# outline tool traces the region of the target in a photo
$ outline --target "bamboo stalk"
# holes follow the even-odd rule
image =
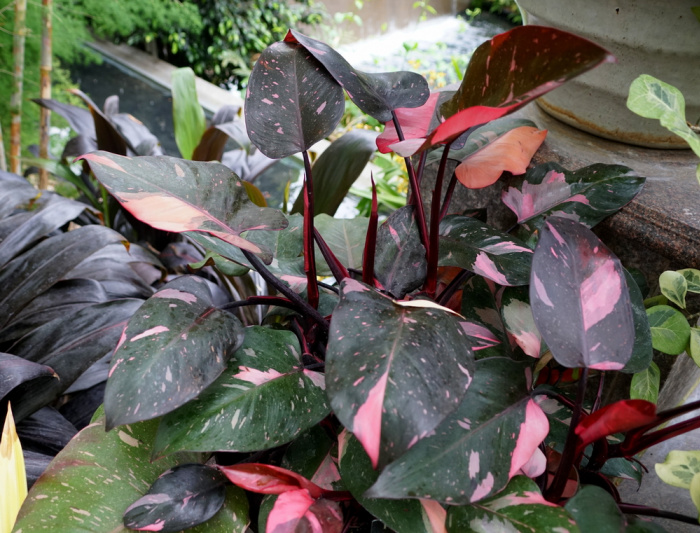
[[[6,172],[7,170],[7,165],[5,153],[4,143],[3,136],[2,127],[0,124],[0,171]]]
[[[14,89],[10,103],[11,121],[10,144],[10,171],[17,174],[21,174],[21,164],[20,160],[21,150],[21,122],[24,64],[25,37],[26,35],[26,0],[15,0],[15,20],[13,46],[14,74]]]
[[[52,48],[52,30],[53,0],[42,0],[42,34],[40,68],[40,97],[43,99],[51,99],[51,94]],[[43,159],[49,159],[48,147],[49,143],[50,117],[50,110],[42,106],[40,118],[40,132],[39,157]],[[39,189],[43,190],[48,187],[48,172],[43,166],[40,170],[39,181]]]

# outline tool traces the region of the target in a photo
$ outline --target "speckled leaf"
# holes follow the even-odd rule
[[[146,493],[151,484],[167,469],[182,463],[192,462],[195,457],[185,454],[174,456],[151,462],[151,446],[158,421],[141,422],[105,433],[104,416],[99,416],[95,422],[80,432],[54,460],[43,475],[32,488],[19,516],[15,531],[49,531],[53,533],[73,533],[77,530],[94,533],[125,533],[129,531],[123,524],[122,516],[128,507]],[[244,533],[248,524],[248,503],[244,493],[235,487],[228,487],[225,506],[211,521],[187,531],[194,533]]]
[[[167,157],[123,157],[105,152],[95,152],[84,157],[97,178],[122,205],[132,215],[158,229],[174,232],[194,231],[207,233],[234,245],[260,255],[267,263],[271,258],[268,252],[240,236],[242,232],[249,230],[280,230],[288,225],[284,216],[279,210],[258,207],[251,202],[242,183],[234,173],[219,163],[196,162]]]
[[[200,451],[224,450],[253,451],[275,447],[288,442],[325,417],[330,411],[324,391],[324,376],[320,373],[303,369],[300,360],[301,349],[293,332],[255,326],[246,329],[245,340],[232,357],[225,372],[193,401],[164,417],[159,430],[155,445],[158,453],[170,453],[181,450]]]
[[[607,491],[600,487],[592,485],[582,486],[577,494],[568,500],[565,505],[565,509],[571,514],[582,533],[619,533],[625,530],[625,520],[614,499]]]
[[[689,451],[673,450],[668,453],[663,463],[655,463],[655,469],[656,473],[663,482],[676,487],[690,489],[692,481],[696,474],[700,473],[700,451]]]
[[[381,73],[367,73],[355,69],[337,52],[325,43],[306,36],[294,30],[290,30],[284,41],[291,43],[299,43],[322,64],[329,73],[345,90],[353,102],[363,111],[381,122],[389,122],[392,118],[391,111],[400,108],[415,108],[425,104],[430,93],[427,81],[420,74],[405,71]]]
[[[331,134],[342,117],[345,105],[342,89],[317,60],[302,45],[289,42],[277,42],[265,49],[254,66],[249,79],[244,109],[247,130],[251,141],[266,157],[278,159],[306,150],[318,141]]]
[[[655,403],[657,403],[660,386],[660,368],[652,361],[647,369],[633,375],[630,386],[630,399],[640,399]]]
[[[420,287],[425,280],[427,273],[427,263],[425,247],[421,244],[413,206],[405,206],[395,210],[377,230],[375,265],[375,275],[386,291],[395,297],[401,299],[408,293]]]
[[[526,355],[538,359],[542,353],[543,343],[542,338],[535,324],[530,305],[528,291],[526,287],[506,288],[503,292],[501,299],[501,315],[509,337]]]
[[[358,217],[351,219],[336,219],[325,214],[314,217],[314,225],[340,262],[347,268],[360,270],[362,266],[362,258],[369,219],[362,217]],[[316,246],[317,269],[319,275],[330,275],[330,270],[324,261],[320,249]]]
[[[467,531],[494,531],[532,533],[580,533],[566,509],[545,500],[535,482],[524,476],[515,476],[505,489],[495,496],[472,505],[449,508],[447,516],[447,532],[452,533],[461,533]]]
[[[624,268],[625,276],[629,292],[632,309],[635,333],[632,356],[621,371],[625,373],[634,373],[642,371],[648,368],[653,358],[652,338],[642,293],[634,277]]]
[[[653,348],[669,355],[679,355],[686,349],[690,336],[690,326],[684,315],[676,309],[667,305],[657,305],[646,310],[650,329]]]
[[[501,285],[512,286],[525,285],[529,283],[530,269],[533,253],[524,243],[506,234],[500,232],[474,218],[456,215],[449,215],[440,222],[440,242],[438,266],[453,266],[472,271]]]
[[[466,320],[463,324],[476,359],[498,356],[511,356],[511,349],[505,325],[502,318],[500,309],[501,297],[494,282],[480,276],[473,276],[464,287],[460,313]]]
[[[434,434],[420,441],[398,460],[386,467],[366,496],[390,498],[429,498],[445,503],[461,505],[476,502],[497,492],[507,485],[509,479],[518,473],[531,457],[548,432],[549,426],[546,415],[529,396],[525,366],[505,358],[490,358],[477,361],[474,380],[459,408],[436,429]]]
[[[396,302],[376,292],[360,282],[346,278],[341,285],[341,299],[333,314],[326,357],[326,376],[327,392],[336,416],[360,440],[375,466],[383,466],[397,458],[432,431],[448,415],[458,407],[473,377],[473,356],[466,343],[466,336],[457,318],[451,311],[427,301]]]
[[[221,509],[226,497],[226,478],[218,469],[202,464],[193,463],[175,466],[163,473],[151,486],[146,494],[127,508],[124,515],[124,524],[128,529],[173,533],[196,526],[209,520]]]
[[[546,221],[533,258],[530,292],[530,299],[535,323],[557,362],[568,368],[585,367],[601,370],[620,370],[630,360],[634,344],[634,323],[628,288],[622,267],[619,261],[588,228],[574,221],[559,217],[549,217]]]
[[[218,377],[226,366],[227,360],[243,341],[243,327],[234,315],[219,310],[214,306],[209,288],[200,277],[183,276],[167,284],[147,301],[128,323],[113,354],[109,378],[105,392],[105,405],[108,428],[156,417],[172,411],[198,395]]]
[[[688,291],[688,284],[686,278],[680,272],[672,271],[663,271],[659,278],[659,284],[661,292],[666,297],[672,302],[681,308],[685,308],[686,306],[685,298]]]
[[[342,480],[344,485],[365,509],[378,518],[387,526],[397,533],[435,533],[429,525],[424,508],[418,500],[394,500],[367,498],[363,495],[376,480],[379,473],[372,468],[372,463],[358,440],[352,434],[346,433],[339,438],[339,463]]]

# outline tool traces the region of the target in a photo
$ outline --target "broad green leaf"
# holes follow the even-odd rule
[[[215,266],[218,271],[227,276],[235,277],[244,275],[249,271],[248,267],[241,265],[222,256],[214,252],[207,251],[204,258],[200,261],[195,263],[191,263],[187,266],[196,271],[208,266]]]
[[[306,49],[346,91],[353,102],[363,111],[381,122],[389,122],[392,117],[391,112],[398,108],[415,108],[424,104],[428,98],[430,93],[427,81],[420,74],[405,71],[380,73],[367,73],[355,69],[337,52],[325,43],[306,36],[291,29],[285,38],[286,43],[298,43]]]
[[[698,157],[700,157],[700,136],[689,127],[686,121],[685,100],[681,92],[673,86],[649,75],[642,74],[632,82],[630,86],[627,107],[632,111],[643,117],[659,120],[661,125],[685,140]]]
[[[227,369],[218,379],[194,400],[164,417],[159,429],[155,447],[159,454],[183,450],[198,451],[231,450],[238,451],[257,451],[285,444],[324,418],[330,411],[324,391],[324,376],[320,373],[303,369],[298,341],[292,332],[255,326],[246,329],[245,340],[231,358]]]
[[[362,259],[369,218],[359,217],[351,219],[336,219],[324,214],[314,217],[314,225],[338,259],[346,268],[362,270]],[[325,262],[318,246],[316,244],[316,253],[318,275],[330,275],[330,271]]]
[[[288,225],[284,216],[279,210],[257,207],[251,202],[245,188],[235,174],[219,163],[192,162],[168,157],[123,157],[105,152],[97,152],[83,156],[98,179],[123,206],[129,212],[140,220],[162,230],[176,232],[196,231],[210,234],[233,245],[260,255],[267,263],[271,259],[269,253],[240,236],[242,232],[250,230],[280,230]]]
[[[453,266],[472,271],[501,285],[511,286],[528,284],[530,279],[530,267],[533,255],[532,250],[519,240],[498,231],[474,218],[456,215],[449,215],[440,222],[440,241],[438,266]]]
[[[698,366],[700,366],[700,329],[696,327],[691,327],[690,334],[690,338],[688,348],[688,353]]]
[[[339,463],[341,476],[343,484],[366,510],[379,519],[387,526],[397,533],[435,533],[431,527],[424,508],[419,500],[395,500],[368,498],[365,493],[378,477],[378,472],[373,469],[371,461],[359,441],[348,432],[340,436],[339,453]]]
[[[144,496],[129,506],[124,515],[124,525],[131,529],[142,530],[154,530],[164,532],[176,532],[196,526],[209,520],[221,509],[226,497],[226,478],[217,468],[195,463],[174,466],[162,474],[153,484]]]
[[[424,283],[427,273],[427,261],[425,248],[420,241],[418,226],[416,222],[414,206],[403,206],[392,213],[379,227],[377,231],[375,258],[375,275],[386,291],[396,298],[401,299],[408,293],[418,288]]]
[[[582,533],[619,533],[624,530],[625,524],[624,517],[610,494],[602,488],[594,485],[587,485],[580,488],[576,495],[569,499],[564,507],[571,514]]]
[[[0,532],[9,533],[13,530],[13,526],[18,513],[27,495],[27,484],[23,452],[16,430],[10,403],[8,403],[6,415],[0,440]]]
[[[158,421],[146,421],[125,426],[109,432],[105,431],[104,416],[99,409],[93,423],[80,432],[52,462],[43,476],[33,486],[18,518],[15,531],[35,531],[47,528],[56,533],[73,533],[77,530],[94,533],[125,533],[129,531],[123,524],[123,515],[127,508],[144,495],[160,475],[169,468],[196,460],[191,454],[179,454],[151,461],[152,445]],[[224,508],[205,524],[189,530],[188,533],[244,533],[248,524],[248,502],[243,492],[235,487],[229,487]]]
[[[668,298],[672,302],[684,309],[686,306],[685,300],[688,289],[688,284],[686,279],[681,273],[674,271],[664,271],[659,278],[659,283],[662,294]]]
[[[376,142],[377,133],[371,130],[353,129],[334,141],[330,145],[318,158],[314,163],[312,168],[314,195],[314,215],[326,214],[333,216],[351,187],[360,175],[376,151]],[[304,194],[302,190],[294,203],[291,213],[303,213]]]
[[[634,337],[634,345],[632,355],[630,359],[621,371],[627,373],[633,373],[640,372],[647,369],[653,358],[653,353],[651,333],[644,302],[640,288],[635,279],[629,271],[623,268],[627,282],[632,310],[635,334]]]
[[[632,174],[632,170],[625,166],[596,164],[573,171],[567,170],[555,163],[546,163],[530,169],[526,174],[511,181],[511,186],[502,193],[502,200],[517,216],[518,223],[522,225],[517,234],[522,240],[527,240],[536,229],[541,229],[546,216],[559,212],[590,227],[594,226],[608,216],[614,213],[630,201],[640,192],[645,180]]]
[[[647,369],[634,374],[632,377],[630,388],[630,399],[640,399],[655,403],[657,403],[660,386],[660,368],[652,361]]]
[[[327,390],[335,415],[362,443],[374,465],[382,466],[399,457],[409,448],[432,431],[443,419],[458,407],[473,377],[473,356],[466,343],[466,336],[454,312],[427,301],[397,302],[376,292],[358,281],[346,278],[341,284],[340,302],[333,313],[326,357],[326,380]]]
[[[687,285],[687,291],[695,293],[700,293],[700,270],[690,268],[688,269],[684,269],[677,271],[686,279]]]
[[[651,331],[652,343],[655,350],[671,355],[679,355],[686,349],[690,336],[690,326],[682,313],[675,308],[665,305],[658,305],[647,309],[647,314]]]
[[[396,461],[387,466],[366,495],[379,498],[427,498],[454,505],[463,505],[479,501],[500,491],[508,482],[530,459],[550,430],[547,417],[538,405],[530,398],[525,366],[505,358],[490,358],[477,361],[473,382],[458,409],[436,428],[433,434],[420,440]]]
[[[13,320],[16,315],[37,296],[49,288],[85,259],[101,248],[111,243],[121,242],[125,239],[118,233],[103,226],[90,225],[46,239],[23,254],[15,258],[0,269],[0,286],[6,288],[0,296],[0,326],[4,326]]]
[[[197,396],[219,376],[226,366],[227,360],[243,341],[243,327],[235,316],[215,308],[210,290],[202,278],[184,275],[168,283],[152,296],[132,318],[124,330],[112,357],[111,367],[105,393],[105,408],[108,428],[153,418],[172,411]]]
[[[568,368],[586,367],[601,370],[621,370],[632,357],[635,337],[633,313],[625,276],[619,260],[587,227],[567,218],[553,216],[546,220],[533,258],[530,291],[530,300],[535,323],[557,362]]]
[[[487,532],[494,531],[532,533],[579,533],[579,529],[573,522],[568,512],[563,508],[545,500],[535,482],[524,476],[515,476],[503,491],[492,497],[475,504],[449,508],[447,516],[447,531],[451,533],[460,533],[468,531],[480,531]]]
[[[700,519],[700,475],[696,474],[691,482],[690,488],[690,492],[691,498],[695,506],[698,511],[699,521]]]
[[[668,453],[664,462],[655,464],[655,469],[656,473],[663,482],[673,486],[686,489],[690,489],[693,478],[700,472],[700,451],[686,451],[674,450]]]
[[[206,118],[198,100],[194,73],[191,68],[185,67],[173,71],[172,78],[173,122],[176,142],[182,158],[191,160],[194,150],[198,145],[206,129]]]
[[[519,287],[517,288],[506,288],[503,293],[501,299],[501,315],[508,334],[523,351],[526,355],[538,359],[542,353],[543,343],[542,338],[536,327],[529,302],[527,287]]]
[[[246,126],[250,140],[266,157],[278,159],[307,150],[315,143],[331,134],[342,117],[345,105],[342,89],[317,60],[301,45],[290,42],[276,42],[264,50],[253,68],[249,80],[244,109]]]
[[[288,215],[288,226],[284,229],[280,231],[256,231],[248,234],[247,238],[251,241],[270,250],[277,263],[284,260],[294,260],[300,257],[303,252],[303,216],[298,214]],[[274,268],[275,261],[270,266]]]

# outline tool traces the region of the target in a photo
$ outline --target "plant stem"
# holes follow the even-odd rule
[[[549,389],[537,389],[531,393],[531,397],[543,395],[548,397],[554,399],[563,405],[573,410],[575,409],[576,405],[572,400],[561,394]]]
[[[303,153],[303,157],[305,168],[304,191],[304,221],[303,228],[304,250],[304,269],[307,275],[307,292],[309,303],[314,309],[318,309],[319,295],[318,288],[316,284],[317,281],[315,259],[314,236],[314,209],[313,184],[310,161],[306,149]]]
[[[430,241],[427,256],[428,260],[426,286],[426,291],[431,298],[434,298],[437,287],[437,275],[439,244],[440,202],[442,190],[442,185],[451,143],[447,143],[444,148],[437,174],[431,202],[430,219]]]
[[[43,99],[51,99],[51,94],[52,48],[52,28],[53,0],[42,0],[42,29],[40,69],[40,97]],[[48,147],[49,141],[50,117],[50,110],[42,106],[40,112],[40,134],[39,157],[43,159],[49,159]],[[39,183],[39,189],[43,190],[48,187],[48,172],[43,166],[40,168]]]
[[[570,470],[575,461],[577,436],[575,430],[580,420],[584,401],[588,375],[588,369],[583,367],[580,379],[576,402],[572,415],[564,449],[559,466],[551,486],[547,489],[545,497],[552,503],[556,503],[560,500],[567,481]]]
[[[346,268],[337,258],[316,228],[313,228],[313,235],[315,240],[318,245],[321,252],[333,275],[339,283],[345,278],[350,276]]]
[[[15,18],[13,46],[14,74],[14,87],[10,103],[11,122],[10,139],[10,172],[21,175],[21,130],[23,87],[25,48],[25,37],[27,32],[26,23],[26,16],[27,0],[15,0]]]
[[[626,514],[632,514],[644,516],[651,516],[670,519],[698,526],[700,525],[697,518],[649,507],[634,504],[618,503],[618,506],[621,511]]]
[[[458,274],[437,297],[436,302],[441,305],[445,305],[459,288],[463,284],[475,274],[470,271],[464,270]]]
[[[422,198],[419,185],[416,174],[409,157],[405,158],[406,165],[413,197],[413,204],[416,208],[416,216],[421,242],[426,249],[426,253],[429,253],[428,232]],[[399,140],[401,141],[405,140],[398,118],[395,112],[392,109],[392,116],[394,125],[396,129]]]
[[[378,217],[378,207],[376,185],[371,175],[372,195],[372,206],[366,236],[363,258],[363,265],[362,280],[366,285],[374,286],[374,271],[376,248]]]
[[[286,285],[276,278],[266,267],[263,262],[252,253],[246,250],[242,250],[243,254],[253,267],[270,286],[285,296],[307,315],[320,325],[324,331],[328,330],[329,326],[326,320],[318,311]]]
[[[447,214],[449,207],[457,182],[456,173],[453,173],[451,177],[449,185],[445,195],[440,213],[440,220],[442,220]]]
[[[219,309],[227,311],[241,307],[261,305],[270,306],[274,305],[287,308],[298,311],[300,309],[295,304],[286,298],[271,296],[251,296],[244,300],[234,301],[219,307]]]

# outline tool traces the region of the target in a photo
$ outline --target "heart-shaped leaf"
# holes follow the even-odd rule
[[[97,152],[83,156],[98,179],[132,215],[158,229],[176,232],[196,231],[210,234],[231,244],[260,255],[263,260],[270,262],[271,258],[267,252],[240,236],[242,232],[250,230],[278,230],[286,227],[286,220],[281,212],[273,209],[256,207],[249,199],[246,190],[235,174],[222,164],[185,161],[167,157],[147,157],[127,158],[104,152]]]
[[[325,417],[330,411],[324,390],[324,378],[320,373],[303,369],[299,359],[300,347],[293,332],[255,326],[247,329],[245,340],[232,357],[225,372],[194,400],[164,417],[156,441],[156,450],[160,453],[170,453],[181,450],[200,451],[224,450],[253,451],[279,446],[290,441]]]
[[[672,302],[682,308],[686,307],[685,297],[688,291],[688,284],[686,278],[682,273],[674,271],[663,271],[659,278],[659,286],[661,293],[665,296]]]
[[[653,403],[657,403],[660,386],[660,369],[652,360],[648,368],[633,375],[630,386],[630,398],[644,400]]]
[[[587,416],[576,426],[575,431],[579,438],[578,449],[582,450],[589,444],[599,439],[615,433],[626,432],[650,423],[656,420],[656,404],[643,400],[621,400],[600,409]]]
[[[209,288],[201,277],[183,276],[169,283],[150,298],[129,322],[123,332],[113,355],[109,378],[105,392],[105,406],[108,428],[157,417],[173,410],[195,397],[214,381],[225,368],[227,360],[243,341],[243,328],[236,317],[214,306]]]
[[[690,335],[690,326],[684,315],[676,309],[667,305],[657,305],[646,310],[647,314],[653,348],[669,355],[679,355],[687,348]]]
[[[208,466],[194,463],[176,466],[163,473],[151,486],[146,494],[127,508],[124,514],[124,525],[130,529],[150,531],[159,531],[165,533],[176,532],[193,527],[207,521],[217,513],[224,503],[226,496],[225,477],[218,469]]]
[[[457,411],[450,416],[430,435],[417,443],[397,461],[386,467],[366,496],[381,498],[429,498],[453,505],[462,505],[478,501],[499,491],[529,460],[549,431],[547,417],[529,395],[525,367],[505,358],[490,358],[477,361],[474,381]]]
[[[389,122],[392,118],[392,111],[398,108],[415,108],[424,104],[428,98],[430,93],[427,81],[419,74],[405,71],[374,74],[356,70],[337,52],[325,43],[306,36],[294,30],[290,30],[284,41],[291,43],[299,43],[323,65],[327,71],[343,88],[354,103],[363,111],[381,122]]]
[[[512,286],[529,284],[530,269],[533,253],[524,243],[506,234],[500,232],[474,218],[456,215],[449,215],[440,222],[440,243],[438,263],[441,266],[453,266],[472,271],[501,285]]]
[[[336,416],[360,440],[375,466],[382,466],[398,457],[433,430],[446,416],[457,408],[473,377],[473,355],[465,344],[465,335],[456,316],[449,310],[426,301],[397,302],[381,295],[360,282],[346,278],[341,285],[341,298],[332,318],[326,360],[326,377],[327,391]]]
[[[621,263],[588,228],[574,221],[559,217],[549,217],[546,221],[533,258],[530,291],[530,300],[536,325],[558,363],[569,368],[585,367],[603,370],[618,370],[624,367],[631,357],[634,344],[634,323],[629,293]]]
[[[317,60],[302,45],[291,42],[276,42],[264,50],[252,70],[248,85],[244,109],[247,131],[251,140],[266,157],[277,159],[307,150],[315,143],[331,134],[342,117],[345,105],[342,89]]]
[[[449,508],[447,515],[447,532],[458,533],[465,531],[502,531],[528,533],[538,532],[579,533],[579,529],[574,525],[568,512],[561,507],[544,500],[535,481],[523,476],[515,476],[501,493],[475,504]]]

